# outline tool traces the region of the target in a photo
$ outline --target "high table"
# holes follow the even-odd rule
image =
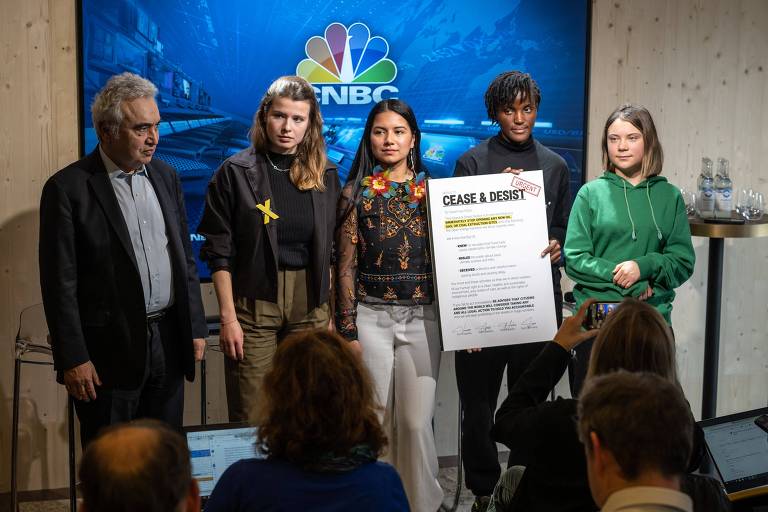
[[[709,237],[709,249],[706,312],[702,415],[702,419],[714,418],[716,415],[719,351],[721,308],[722,276],[725,238],[747,238],[768,236],[768,216],[764,215],[760,221],[748,221],[744,224],[724,224],[708,223],[697,217],[688,218],[692,236]]]

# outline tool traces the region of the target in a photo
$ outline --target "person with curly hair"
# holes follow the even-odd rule
[[[408,511],[409,507],[400,478],[393,467],[377,460],[384,450],[387,441],[378,419],[373,387],[369,374],[357,354],[342,337],[323,329],[291,334],[278,345],[271,370],[264,377],[257,408],[256,420],[259,426],[256,443],[260,451],[267,455],[266,459],[244,459],[230,466],[218,482],[206,506],[206,511],[247,512],[261,510],[303,510],[318,509],[340,511]]]

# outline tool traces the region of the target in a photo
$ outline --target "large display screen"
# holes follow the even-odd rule
[[[89,110],[93,97],[110,76],[129,70],[150,79],[159,88],[158,103],[162,118],[161,139],[155,156],[173,165],[181,175],[193,245],[196,254],[203,240],[195,231],[200,220],[208,181],[223,160],[249,145],[247,133],[260,100],[268,85],[280,75],[299,74],[314,84],[321,105],[328,156],[338,164],[342,181],[346,179],[369,109],[377,100],[398,97],[411,104],[423,132],[422,159],[434,177],[451,176],[456,159],[466,150],[499,131],[487,118],[482,96],[488,84],[500,72],[516,69],[532,73],[543,93],[533,136],[564,157],[570,169],[573,194],[583,182],[588,56],[589,0],[477,0],[451,0],[382,2],[374,0],[298,0],[293,2],[238,0],[80,0],[80,26],[82,117],[81,151],[88,154],[97,144]],[[202,263],[198,269],[203,280],[210,275]]]

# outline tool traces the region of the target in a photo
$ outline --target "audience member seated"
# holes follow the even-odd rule
[[[578,411],[578,432],[586,452],[588,480],[592,496],[603,512],[660,512],[690,512],[694,511],[692,499],[680,490],[682,476],[686,470],[692,452],[694,423],[687,403],[679,386],[675,382],[654,374],[619,371],[588,380],[579,400]]]
[[[190,455],[184,438],[177,432],[157,420],[138,420],[133,422],[114,425],[103,431],[86,449],[81,460],[79,474],[83,499],[80,510],[88,512],[200,512],[200,501],[198,485],[191,475]]]
[[[710,511],[729,512],[735,509],[725,492],[722,484],[719,480],[709,476],[700,474],[687,473],[683,477],[681,484],[681,491],[690,496],[697,511]],[[767,508],[762,512],[768,512]]]
[[[597,510],[588,486],[584,451],[578,437],[574,420],[577,400],[559,398],[553,401],[546,401],[547,396],[566,371],[574,347],[584,340],[596,335],[586,379],[620,369],[651,372],[677,385],[674,342],[670,331],[662,316],[652,307],[635,299],[627,299],[607,318],[600,331],[583,331],[581,327],[590,301],[585,302],[575,316],[565,319],[554,340],[548,343],[515,384],[496,414],[492,437],[510,448],[509,470],[503,474],[495,491],[491,509],[497,512],[534,510],[544,512],[591,511]],[[692,455],[687,469],[693,472],[699,465],[704,451],[703,434],[697,427]]]
[[[360,359],[342,338],[325,330],[312,330],[290,335],[278,345],[271,370],[265,375],[257,408],[258,433],[255,442],[268,457],[262,460],[246,459],[233,464],[221,477],[206,506],[206,512],[279,510],[288,511],[408,511],[409,507],[400,478],[392,466],[376,460],[385,447],[386,439],[378,420],[371,380]]]

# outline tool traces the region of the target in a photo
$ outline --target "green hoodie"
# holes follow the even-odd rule
[[[605,172],[601,177],[586,184],[579,190],[570,215],[564,249],[566,274],[575,281],[574,294],[578,306],[589,297],[604,301],[619,301],[628,296],[637,297],[651,285],[654,294],[647,302],[654,307],[671,323],[672,302],[675,296],[674,290],[691,277],[694,268],[695,258],[684,202],[677,188],[667,182],[665,177],[653,176],[634,186],[613,172]],[[639,281],[626,290],[612,282],[613,270],[617,264],[629,260],[637,262],[640,272]]]

